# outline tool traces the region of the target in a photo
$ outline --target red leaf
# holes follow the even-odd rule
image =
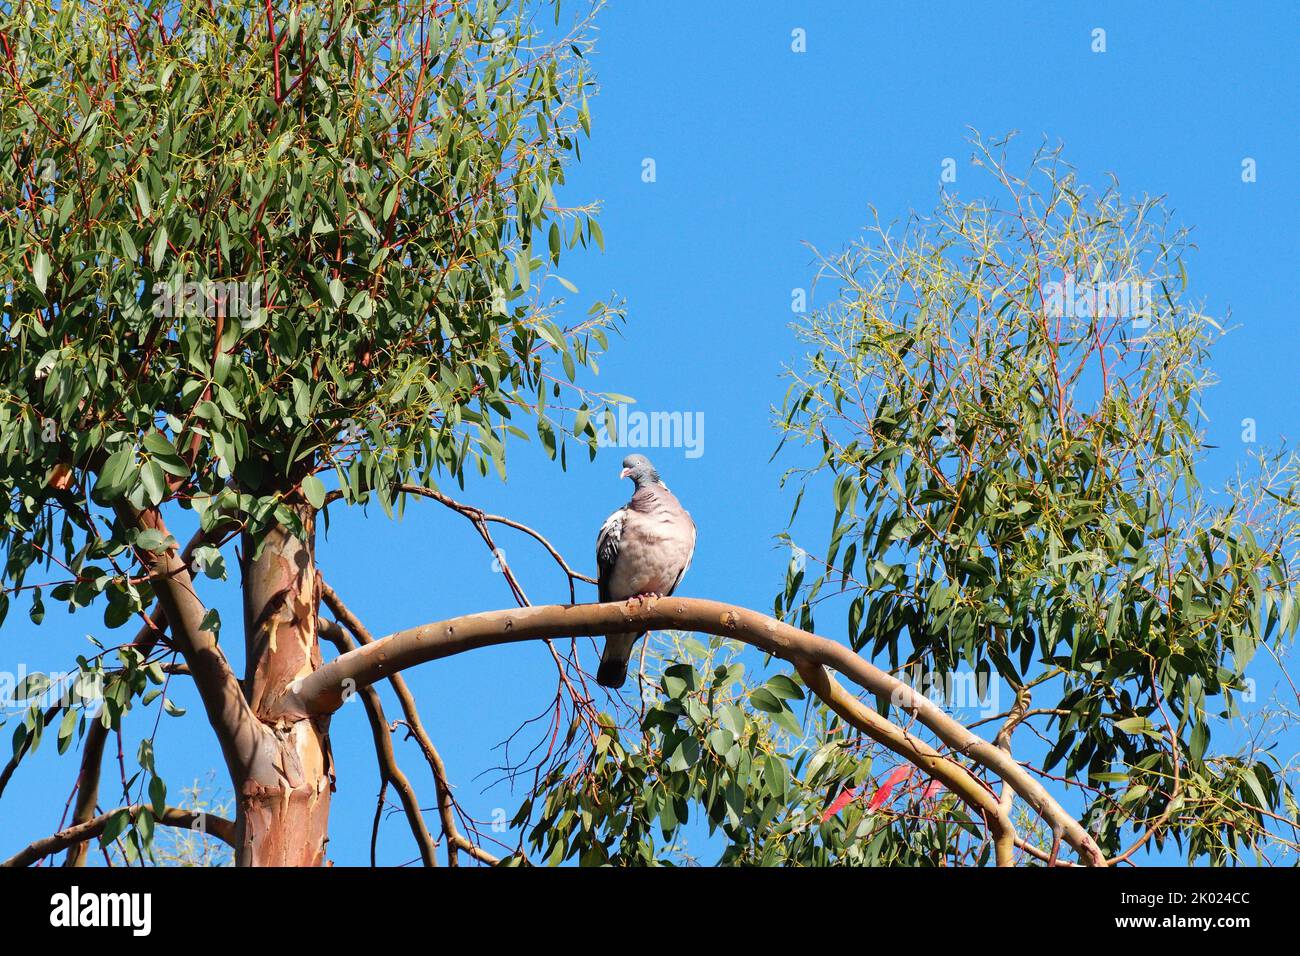
[[[934,796],[940,791],[944,789],[943,784],[937,780],[931,780],[923,792],[923,799],[928,799]]]
[[[873,795],[868,805],[869,811],[874,811],[880,808],[889,798],[891,793],[896,785],[911,776],[914,767],[908,766],[899,766],[891,773],[884,783]]]
[[[855,797],[857,792],[855,788],[845,789],[826,809],[821,816],[821,821],[823,822],[836,815]]]

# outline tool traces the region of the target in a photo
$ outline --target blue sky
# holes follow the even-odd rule
[[[1190,260],[1191,291],[1218,317],[1230,308],[1236,328],[1216,350],[1213,364],[1222,381],[1208,396],[1211,478],[1225,474],[1243,453],[1240,421],[1255,418],[1261,443],[1295,438],[1300,415],[1295,369],[1300,356],[1291,292],[1300,245],[1296,198],[1297,20],[1290,4],[1131,4],[623,3],[603,11],[595,67],[602,90],[593,103],[593,135],[567,185],[567,201],[601,200],[607,252],[570,255],[560,271],[580,287],[569,318],[612,291],[627,299],[629,322],[602,363],[599,387],[637,397],[639,409],[704,413],[704,454],[689,460],[681,449],[659,450],[655,463],[699,524],[699,550],[682,592],[769,609],[789,556],[774,543],[792,503],[777,481],[796,456],[768,463],[776,442],[769,410],[784,394],[780,367],[798,354],[789,326],[791,289],[809,286],[815,265],[805,242],[832,253],[862,234],[872,204],[886,221],[934,207],[943,159],[958,160],[957,193],[970,180],[968,127],[992,138],[1017,129],[1026,148],[1058,139],[1085,182],[1115,173],[1126,195],[1164,194],[1200,249]],[[336,514],[318,555],[323,573],[375,634],[510,603],[509,593],[468,522],[432,502],[413,504],[399,523],[374,514]],[[466,809],[485,820],[499,807],[512,815],[520,797],[475,778],[502,761],[492,748],[554,693],[553,667],[540,644],[479,651],[419,668],[407,675]],[[475,481],[458,497],[539,528],[574,563],[591,570],[596,530],[631,489],[617,478],[621,450],[572,455],[565,473],[531,444],[511,448],[508,482]],[[365,863],[377,781],[368,728],[358,705],[334,717],[333,740],[339,773],[329,853],[338,864]],[[0,857],[57,826],[77,770],[73,759],[56,759],[51,740],[19,770],[0,804]],[[105,638],[97,613],[68,617],[53,605],[38,630],[16,606],[0,637],[0,670],[66,668],[88,631]],[[157,745],[159,768],[175,787],[220,768],[220,754],[191,699],[191,717],[163,719]],[[565,581],[537,546],[503,531],[498,537],[535,603],[567,599]],[[418,856],[399,814],[383,825],[378,859],[393,865]],[[399,751],[424,804],[432,805],[433,789],[417,750],[406,744]],[[214,603],[231,623],[225,642],[238,651],[236,592],[214,588]],[[1106,29],[1107,52],[1091,53],[1092,29]],[[1241,162],[1257,161],[1258,182],[1242,183]],[[806,30],[806,53],[791,51],[794,29]],[[645,158],[655,160],[656,182],[641,180]],[[1259,679],[1266,696],[1278,677],[1264,669]],[[1280,743],[1284,758],[1297,751],[1295,736]]]

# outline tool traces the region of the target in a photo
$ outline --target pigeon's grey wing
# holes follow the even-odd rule
[[[626,509],[620,509],[609,516],[599,532],[597,544],[598,590],[601,603],[611,600],[609,589],[618,557]]]

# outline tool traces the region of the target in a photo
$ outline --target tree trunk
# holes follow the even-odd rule
[[[334,782],[328,735],[328,719],[285,716],[280,705],[291,683],[322,665],[317,637],[318,589],[314,552],[314,511],[303,503],[294,508],[307,531],[301,540],[289,528],[279,527],[268,532],[260,553],[254,554],[248,537],[243,538],[242,569],[246,652],[245,695],[255,715],[268,730],[266,754],[244,781],[237,781],[236,863],[242,866],[325,866],[330,797]]]

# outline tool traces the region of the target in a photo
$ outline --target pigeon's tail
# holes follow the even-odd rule
[[[621,687],[625,681],[631,652],[634,644],[645,632],[637,633],[612,634],[607,636],[604,650],[596,678],[598,685],[614,689]]]

